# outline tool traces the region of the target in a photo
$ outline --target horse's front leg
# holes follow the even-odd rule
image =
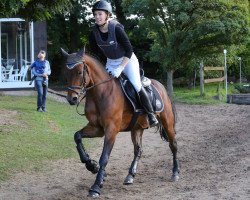
[[[131,135],[132,141],[134,145],[134,158],[129,169],[128,175],[127,176],[124,181],[124,184],[127,185],[133,184],[134,178],[136,174],[139,161],[140,158],[142,153],[142,139],[143,129],[139,129],[141,130],[133,131],[132,130]]]
[[[102,187],[104,180],[104,178],[106,175],[105,169],[108,162],[108,160],[114,144],[117,132],[112,134],[109,134],[105,136],[103,149],[102,154],[99,161],[99,169],[95,182],[92,186],[89,191],[89,196],[94,198],[99,197],[100,193],[100,188]]]
[[[97,161],[91,160],[84,147],[82,142],[82,138],[86,138],[101,137],[104,135],[103,131],[100,129],[95,127],[88,124],[87,126],[80,130],[75,133],[74,138],[74,139],[76,143],[76,147],[80,157],[81,162],[84,163],[85,163],[87,169],[93,173],[93,174],[97,173],[99,169]]]

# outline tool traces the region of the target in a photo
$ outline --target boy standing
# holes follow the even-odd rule
[[[48,86],[48,77],[51,73],[50,64],[45,58],[46,56],[46,52],[43,50],[41,50],[38,55],[36,60],[35,61],[30,67],[34,76],[34,77],[31,78],[35,80],[35,86],[37,90],[38,95],[37,100],[37,111],[40,112],[46,112],[46,101]]]

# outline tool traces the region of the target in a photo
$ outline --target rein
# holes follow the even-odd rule
[[[79,115],[84,116],[85,116],[85,113],[79,113],[78,108],[78,107],[82,101],[86,96],[87,91],[88,91],[100,85],[108,82],[114,78],[113,76],[110,76],[110,78],[101,82],[88,87],[86,85],[86,76],[87,74],[90,78],[89,74],[88,67],[86,63],[82,61],[80,62],[74,63],[74,67],[75,66],[78,64],[82,64],[84,65],[83,74],[82,82],[80,86],[69,86],[68,89],[69,90],[77,94],[78,98],[83,94],[83,97],[78,102],[76,107],[76,111]],[[74,89],[79,89],[80,91],[78,92]],[[68,67],[68,62],[67,65]],[[72,64],[71,62],[70,64]]]

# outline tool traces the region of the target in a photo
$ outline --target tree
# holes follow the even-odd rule
[[[242,57],[243,71],[243,72],[249,82],[250,80],[250,35],[247,36],[247,41],[244,45],[243,52],[242,50],[240,56]],[[248,18],[250,22],[250,0],[247,2],[249,2],[248,7]]]
[[[126,24],[126,20],[122,7],[121,3],[122,5],[122,0],[114,0],[113,3],[115,7],[114,11],[119,22],[123,24]]]
[[[148,34],[146,35],[153,40],[149,54],[151,61],[158,62],[161,66],[162,70],[167,73],[167,87],[171,96],[173,89],[173,84],[172,79],[174,71],[188,64],[194,57],[201,57],[220,51],[226,46],[237,44],[244,42],[247,34],[249,33],[248,26],[249,24],[246,18],[248,14],[247,9],[243,8],[248,2],[244,0],[244,4],[233,4],[235,3],[220,0],[216,1],[210,0],[198,0],[194,1],[190,0],[123,0],[123,6],[128,15],[131,14],[136,15],[139,20],[140,24]]]
[[[90,28],[93,24],[93,19],[89,17],[92,13],[91,9],[89,9],[95,0],[69,0],[72,6],[70,10],[56,15],[52,18],[47,21],[48,25],[48,51],[53,71],[53,76],[54,74],[57,80],[63,80],[64,76],[63,75],[63,62],[60,51],[61,46],[69,52],[75,52],[82,48],[87,43],[89,34],[90,32]]]
[[[62,0],[58,1],[54,0],[47,1],[49,0],[38,0],[40,1],[34,0],[1,0],[0,5],[0,17],[9,17],[18,16],[26,19],[33,20],[41,20],[48,19],[52,18],[55,14],[61,13],[70,9],[71,8],[71,4],[69,0]]]

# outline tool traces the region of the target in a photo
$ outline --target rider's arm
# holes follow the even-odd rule
[[[132,55],[133,51],[133,49],[128,37],[126,33],[122,27],[120,26],[116,26],[115,30],[117,41],[124,49],[125,50],[125,54],[122,62],[120,65],[122,65],[124,67],[127,65]]]

